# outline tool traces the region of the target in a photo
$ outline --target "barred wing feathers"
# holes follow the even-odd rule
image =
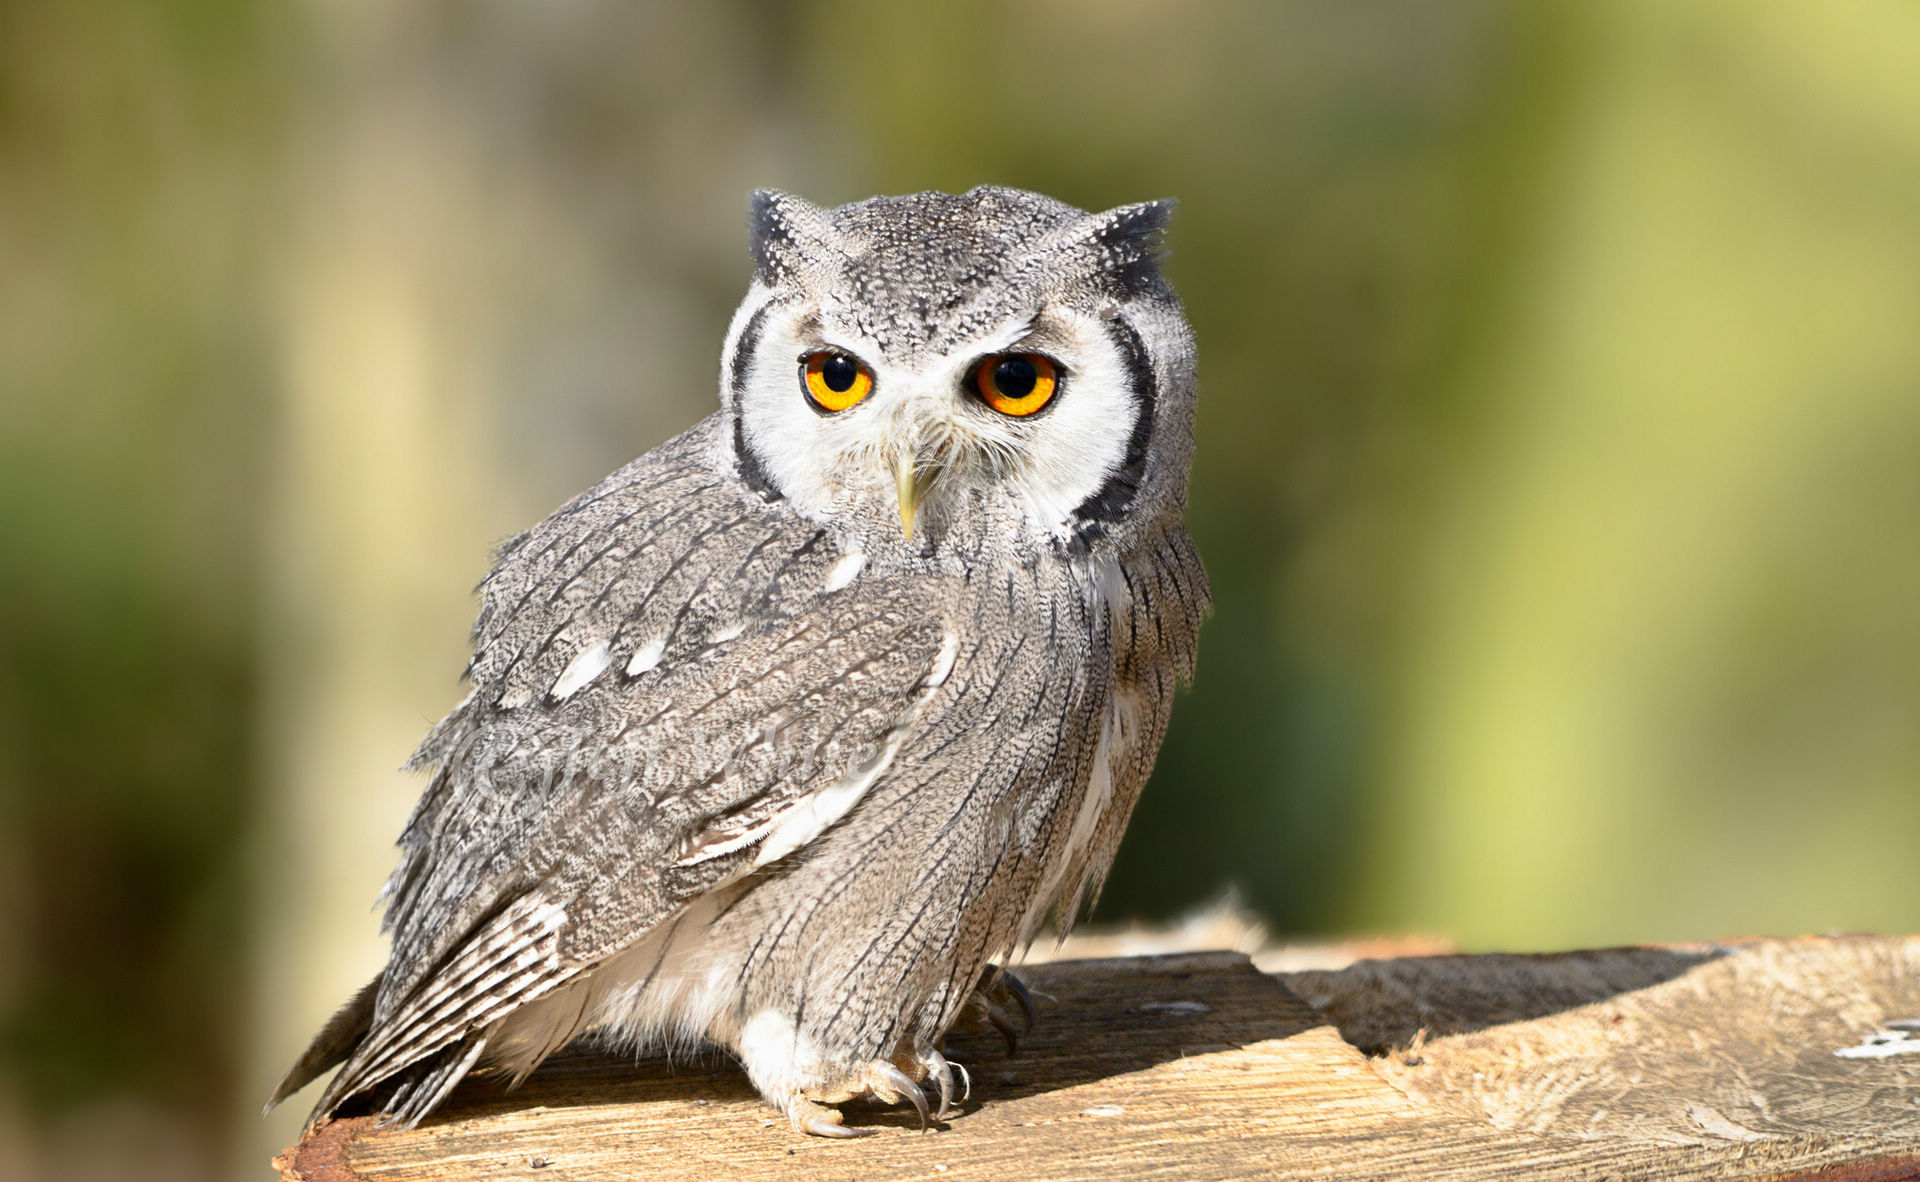
[[[280,1087],[276,1100],[346,1056],[315,1112],[321,1118],[347,1097],[398,1077],[385,1109],[394,1120],[417,1121],[480,1059],[489,1026],[665,923],[691,900],[754,867],[763,841],[825,790],[843,784],[899,735],[954,660],[935,580],[828,582],[839,552],[823,531],[763,501],[712,467],[714,420],[709,420],[605,480],[508,545],[484,585],[468,698],[430,732],[414,761],[436,771],[402,837],[403,859],[382,894],[394,949],[371,1004],[342,1012]],[[365,1036],[343,1047],[362,1020]]]

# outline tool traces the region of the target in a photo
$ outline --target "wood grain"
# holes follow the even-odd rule
[[[1016,1056],[979,1034],[954,1037],[948,1053],[972,1069],[974,1094],[960,1115],[932,1134],[895,1109],[850,1109],[849,1124],[875,1126],[879,1135],[844,1143],[795,1136],[728,1062],[623,1061],[574,1054],[551,1064],[513,1094],[481,1080],[463,1086],[434,1120],[413,1131],[375,1130],[364,1116],[332,1122],[275,1162],[285,1178],[317,1182],[423,1182],[428,1179],[887,1178],[1329,1177],[1356,1178],[1731,1178],[1920,1179],[1920,1054],[1851,1060],[1833,1055],[1889,1021],[1920,1014],[1920,939],[1828,939],[1520,957],[1413,957],[1361,962],[1340,971],[1263,975],[1238,953],[1056,962],[1029,970],[1039,1020]]]

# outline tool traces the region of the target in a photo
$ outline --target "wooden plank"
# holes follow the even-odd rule
[[[899,1110],[850,1109],[849,1123],[879,1127],[879,1136],[836,1143],[794,1135],[728,1063],[565,1057],[507,1096],[481,1080],[464,1085],[435,1120],[414,1131],[374,1130],[365,1117],[337,1120],[275,1162],[287,1178],[316,1182],[424,1182],[429,1179],[848,1178],[1344,1177],[1471,1178],[1920,1178],[1920,1054],[1849,1060],[1833,1055],[1891,1019],[1920,1014],[1920,940],[1827,940],[1525,957],[1426,957],[1363,962],[1336,972],[1263,975],[1238,953],[1059,962],[1030,969],[1039,1022],[1015,1057],[986,1035],[955,1036],[948,1052],[973,1070],[973,1098],[943,1130],[925,1135]]]
[[[1376,1069],[1400,1091],[1431,1106],[1516,1130],[1584,1136],[1614,1135],[1675,1143],[1839,1134],[1920,1140],[1920,1052],[1876,1060],[1838,1056],[1889,1021],[1920,1015],[1920,940],[1824,938],[1661,949],[1622,949],[1542,957],[1506,956],[1443,957],[1364,963],[1336,973],[1301,973],[1284,978],[1336,1021],[1346,1039],[1369,1051],[1404,1048],[1375,1060]]]

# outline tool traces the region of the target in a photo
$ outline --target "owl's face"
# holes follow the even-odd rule
[[[722,366],[730,461],[752,488],[837,531],[871,556],[974,558],[993,551],[1031,552],[1036,546],[1083,554],[1114,545],[1145,520],[1180,511],[1191,444],[1192,346],[1175,297],[1158,273],[1156,247],[1170,204],[1155,202],[1092,216],[1034,193],[985,187],[957,197],[933,192],[822,210],[783,194],[755,194],[752,223],[756,279],[731,328]]]

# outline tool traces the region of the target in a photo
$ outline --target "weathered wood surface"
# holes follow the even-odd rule
[[[1815,939],[1534,956],[1420,957],[1362,961],[1340,970],[1264,975],[1238,953],[1059,962],[1029,969],[1039,1022],[1014,1057],[988,1036],[956,1036],[948,1052],[973,1070],[973,1098],[944,1129],[927,1135],[901,1110],[849,1109],[849,1124],[877,1126],[879,1135],[842,1143],[801,1137],[759,1102],[739,1071],[721,1060],[672,1064],[567,1056],[509,1095],[480,1080],[465,1085],[433,1121],[412,1132],[373,1129],[364,1117],[333,1122],[276,1162],[286,1178],[317,1182],[413,1182],[430,1179],[893,1178],[1323,1177],[1356,1178],[1725,1178],[1920,1179],[1920,1052],[1843,1058],[1836,1050],[1903,1037],[1899,1021],[1920,1016],[1920,939]]]

